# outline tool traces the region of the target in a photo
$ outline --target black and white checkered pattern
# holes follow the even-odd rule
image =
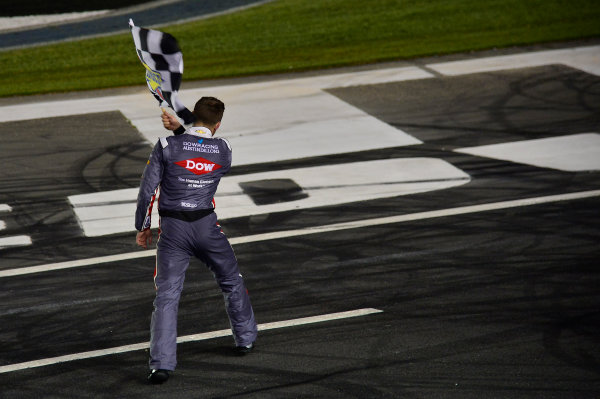
[[[178,91],[181,84],[183,71],[183,55],[176,40],[172,35],[160,31],[142,28],[135,25],[130,18],[129,22],[138,57],[146,69],[146,79],[149,89],[162,106],[167,106],[173,109],[185,124],[192,124],[195,116],[178,100]]]

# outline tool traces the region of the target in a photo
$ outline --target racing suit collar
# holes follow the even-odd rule
[[[189,134],[200,137],[205,138],[212,138],[213,136],[211,130],[205,127],[201,126],[190,126],[186,131],[187,134]]]

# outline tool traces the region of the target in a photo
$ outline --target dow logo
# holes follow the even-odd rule
[[[174,163],[184,168],[197,175],[201,175],[210,173],[221,168],[221,166],[203,158],[199,157],[200,158],[189,159],[176,162]]]

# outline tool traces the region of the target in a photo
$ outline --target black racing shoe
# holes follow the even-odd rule
[[[251,344],[244,346],[236,346],[234,349],[234,353],[239,356],[243,356],[253,351],[254,347],[254,343],[251,343]]]
[[[160,369],[154,369],[149,372],[148,378],[149,382],[153,384],[161,384],[167,381],[169,377],[169,372],[168,370]]]

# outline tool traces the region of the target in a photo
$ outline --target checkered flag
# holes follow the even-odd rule
[[[177,93],[181,84],[183,71],[183,55],[176,40],[172,35],[160,31],[147,29],[135,26],[131,18],[129,23],[138,56],[146,70],[146,80],[150,90],[161,106],[168,106],[187,124],[192,124],[195,119],[192,113],[179,101]]]

